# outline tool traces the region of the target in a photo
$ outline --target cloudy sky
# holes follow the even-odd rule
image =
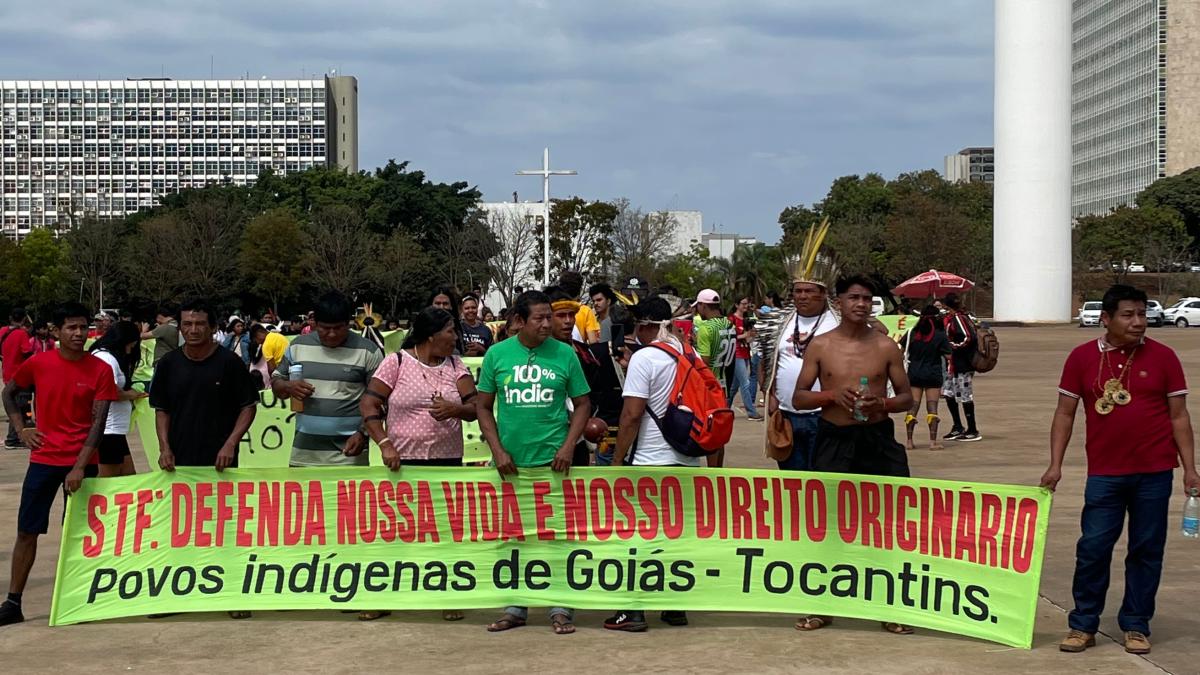
[[[580,176],[551,180],[552,194],[604,199],[624,196],[646,209],[702,209],[706,228],[776,240],[778,212],[787,205],[818,200],[836,176],[877,171],[889,177],[901,171],[941,167],[943,154],[992,140],[992,3],[979,0],[541,0],[401,1],[121,0],[44,0],[0,3],[0,79],[113,79],[164,74],[177,79],[208,78],[211,63],[218,78],[259,77],[296,78],[333,69],[360,79],[360,165],[369,169],[391,158],[406,160],[438,181],[464,180],[480,188],[488,200],[540,198],[540,180],[513,176],[514,170],[539,167],[542,147],[550,146],[552,165],[579,170]]]

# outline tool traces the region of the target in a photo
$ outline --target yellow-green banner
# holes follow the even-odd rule
[[[1029,487],[812,473],[678,468],[580,468],[565,476],[539,468],[502,481],[491,468],[328,468],[303,469],[189,469],[87,481],[69,500],[51,614],[51,625],[169,612],[233,610],[478,608],[516,605],[616,609],[657,609],[812,613],[905,623],[1028,648],[1031,644],[1051,496],[1047,491]]]

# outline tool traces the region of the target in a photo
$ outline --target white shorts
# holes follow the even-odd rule
[[[973,377],[974,373],[964,373],[949,376],[945,379],[942,390],[942,395],[944,398],[953,399],[960,403],[973,402]]]

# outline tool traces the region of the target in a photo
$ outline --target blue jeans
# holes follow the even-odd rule
[[[793,451],[786,461],[777,462],[781,470],[804,471],[811,470],[813,454],[816,446],[818,424],[820,413],[794,413],[783,411],[791,424],[793,435]]]
[[[736,394],[740,390],[743,403],[748,416],[757,417],[758,415],[755,405],[755,393],[751,378],[750,359],[735,358],[733,366],[732,382],[727,391],[727,405],[731,407]]]
[[[1123,602],[1118,614],[1118,624],[1123,631],[1137,631],[1150,635],[1149,624],[1154,614],[1156,593],[1160,582],[1167,531],[1168,510],[1173,481],[1173,471],[1117,476],[1090,476],[1087,480],[1081,522],[1082,535],[1077,543],[1073,590],[1075,609],[1069,613],[1069,628],[1089,633],[1097,632],[1109,584],[1112,553],[1123,529],[1125,514],[1129,512],[1128,551],[1125,561],[1125,586]]]

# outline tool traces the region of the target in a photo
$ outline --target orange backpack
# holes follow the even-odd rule
[[[704,362],[690,345],[684,345],[682,354],[669,346],[656,342],[650,345],[669,354],[676,360],[676,373],[666,411],[661,418],[647,407],[667,443],[676,451],[689,457],[705,457],[722,449],[730,441],[734,423],[734,411],[728,407],[722,386]]]

